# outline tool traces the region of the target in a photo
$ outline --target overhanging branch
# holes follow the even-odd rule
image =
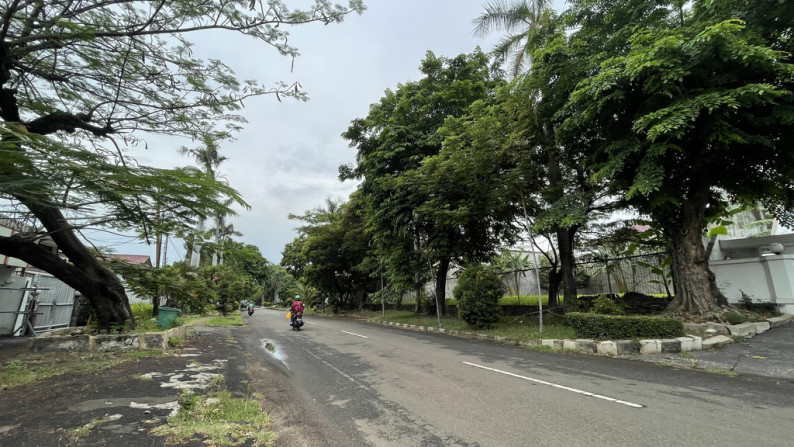
[[[0,237],[0,253],[17,258],[44,271],[55,274],[55,272],[64,272],[57,277],[76,290],[84,290],[91,285],[84,272],[44,247],[31,240],[15,236],[8,237]]]
[[[27,129],[31,133],[42,135],[46,135],[61,131],[72,133],[79,129],[85,130],[96,136],[103,137],[115,132],[113,128],[109,126],[100,127],[90,124],[90,117],[83,114],[76,115],[59,111],[38,118],[26,124]]]

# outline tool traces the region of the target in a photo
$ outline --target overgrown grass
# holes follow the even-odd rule
[[[96,419],[83,426],[75,429],[69,430],[70,437],[73,442],[77,442],[81,438],[89,435],[96,427],[105,423],[109,422],[109,419]]]
[[[562,319],[555,317],[545,317],[543,332],[540,332],[538,318],[534,316],[501,316],[491,329],[477,329],[470,327],[463,321],[456,317],[448,316],[440,319],[444,329],[465,331],[473,333],[507,337],[520,340],[539,339],[557,339],[576,338],[573,329],[566,325]],[[385,318],[381,312],[367,312],[366,317],[381,321],[387,321],[429,327],[438,327],[438,321],[436,317],[421,315],[408,311],[399,311],[387,310]]]
[[[737,377],[738,375],[736,372],[728,370],[716,369],[706,369],[705,371],[710,373],[732,377]]]
[[[277,435],[268,429],[272,420],[264,411],[261,401],[261,396],[255,395],[251,398],[235,398],[227,391],[218,391],[205,396],[192,395],[180,397],[181,412],[169,419],[167,424],[153,429],[153,434],[167,437],[167,443],[184,443],[194,440],[202,442],[207,445],[228,446],[250,445],[255,446],[271,446]]]
[[[40,354],[24,354],[9,363],[4,367],[0,367],[0,389],[25,385],[32,382],[46,378],[72,372],[100,371],[124,362],[135,360],[139,358],[163,355],[162,351],[143,350],[135,351],[108,353],[67,353],[63,354],[49,353],[45,356]]]
[[[504,306],[511,305],[532,306],[538,306],[538,295],[521,295],[520,297],[515,295],[507,295],[499,299],[499,304]],[[548,303],[549,299],[548,295],[542,295],[543,304],[544,308],[548,307]],[[560,303],[562,303],[562,297],[559,298]]]
[[[185,340],[181,337],[177,336],[173,336],[168,338],[168,346],[172,348],[178,347]]]
[[[136,333],[161,332],[167,329],[159,326],[158,319],[152,316],[153,309],[153,305],[149,303],[135,303],[130,305],[136,324],[135,329],[131,329],[128,324],[123,327],[113,328],[122,333]],[[183,313],[172,322],[171,327],[175,327],[189,325],[198,322],[212,326],[243,326],[243,322],[241,316],[234,313],[226,317],[219,316],[210,318],[204,315],[192,314],[185,314]],[[96,331],[96,322],[91,322],[92,331]]]
[[[239,313],[236,313],[225,316],[219,316],[213,317],[202,324],[210,326],[243,326],[244,324],[242,317]]]

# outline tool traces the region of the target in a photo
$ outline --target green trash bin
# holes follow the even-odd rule
[[[160,307],[158,315],[158,325],[163,328],[170,328],[175,320],[180,314],[180,310],[175,308],[165,307]]]

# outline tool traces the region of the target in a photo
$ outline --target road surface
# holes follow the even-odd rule
[[[305,316],[304,331],[292,331],[284,313],[258,308],[239,335],[250,356],[249,373],[258,374],[258,386],[285,411],[286,445],[373,446],[715,446],[742,446],[746,445],[787,446],[794,444],[794,384],[757,378],[733,377],[708,372],[678,369],[636,361],[540,352],[523,348],[374,325],[348,319]]]

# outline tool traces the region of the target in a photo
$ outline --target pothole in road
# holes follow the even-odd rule
[[[286,366],[288,367],[286,360],[286,355],[279,348],[277,344],[270,340],[263,339],[261,345],[264,350],[274,358],[278,360]]]

